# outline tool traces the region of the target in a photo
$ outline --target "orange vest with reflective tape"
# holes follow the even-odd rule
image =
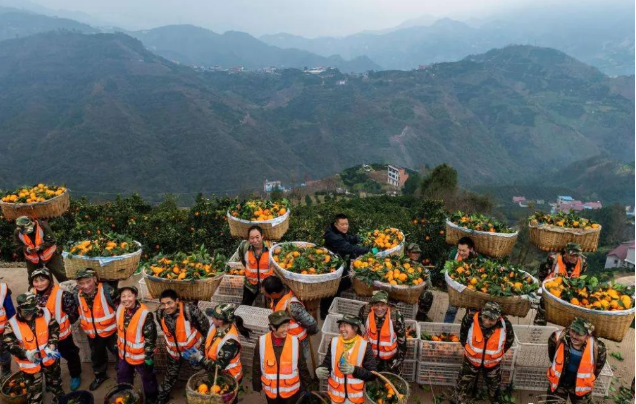
[[[49,324],[51,319],[51,315],[47,309],[43,307],[41,316],[35,318],[35,335],[27,323],[18,320],[17,316],[13,316],[9,321],[12,329],[17,340],[21,342],[22,347],[27,353],[31,352],[34,353],[39,352],[40,358],[44,358],[43,362],[44,366],[50,366],[55,363],[55,359],[48,357],[45,352],[49,339]],[[15,356],[13,356],[21,371],[30,374],[34,374],[41,371],[41,364],[32,362],[26,359],[21,359]]]
[[[261,380],[262,386],[268,398],[275,399],[278,397],[285,399],[291,397],[300,391],[299,355],[300,351],[300,343],[297,337],[288,334],[285,339],[282,351],[279,359],[277,361],[273,345],[273,337],[271,332],[259,337],[259,351],[261,362]]]
[[[194,347],[198,349],[201,344],[203,339],[201,334],[196,328],[192,327],[191,323],[185,318],[184,305],[180,300],[179,305],[179,312],[175,324],[175,335],[172,335],[165,322],[165,318],[162,318],[161,323],[165,338],[167,351],[170,356],[175,359],[179,359],[181,352],[183,352]]]
[[[125,312],[126,310],[121,304],[117,311],[117,326],[118,338],[117,343],[120,360],[124,360],[132,365],[141,365],[145,360],[145,339],[143,333],[144,324],[149,313],[149,311],[144,304],[140,304],[140,306],[133,315],[127,327],[124,327]]]
[[[68,315],[64,312],[62,303],[63,291],[58,285],[53,285],[52,289],[45,306],[59,324],[60,328],[59,341],[66,339],[72,333],[71,324]],[[37,290],[32,287],[32,293],[37,294]]]
[[[4,333],[5,326],[8,321],[6,310],[4,307],[4,301],[8,293],[8,287],[6,283],[0,282],[0,334]]]
[[[103,338],[105,338],[116,332],[116,314],[113,308],[109,306],[104,291],[102,283],[98,283],[97,287],[97,291],[94,297],[92,311],[88,304],[80,292],[79,296],[79,305],[80,323],[81,327],[88,337],[93,338],[97,335]]]
[[[263,250],[258,261],[252,250],[248,249],[245,253],[245,276],[248,282],[255,286],[257,284],[273,274],[273,267],[270,266],[269,257],[269,250]],[[265,247],[270,248],[269,243],[265,243]]]
[[[293,302],[298,303],[304,306],[301,301],[297,298],[291,290],[281,298],[275,306],[272,301],[270,306],[272,311],[287,311],[288,304]],[[292,335],[297,337],[301,341],[305,340],[307,336],[307,332],[306,329],[292,318],[289,325],[288,333]]]
[[[594,338],[590,337],[583,353],[581,359],[577,372],[575,386],[575,394],[578,396],[585,396],[593,391],[596,378],[594,373],[595,369],[594,346],[596,342]],[[547,377],[550,384],[550,389],[553,393],[557,389],[561,375],[566,367],[565,360],[564,343],[560,338],[563,331],[557,331],[557,335],[558,346],[552,364],[548,369],[547,373]]]
[[[36,219],[35,224],[35,242],[27,235],[20,232],[18,234],[19,239],[26,245],[24,246],[34,249],[40,247],[43,242],[44,236],[44,232]],[[35,264],[38,264],[40,261],[45,262],[49,261],[50,259],[57,250],[57,246],[54,244],[46,249],[46,250],[38,252],[27,253],[26,248],[24,250],[24,254],[26,259]]]
[[[356,335],[354,344],[350,350],[345,351],[342,335],[331,339],[331,361],[332,369],[328,381],[328,393],[333,403],[342,403],[347,399],[355,404],[360,404],[364,403],[364,398],[363,394],[364,388],[364,381],[356,378],[351,375],[344,375],[340,370],[338,366],[343,355],[349,363],[355,366],[362,367],[367,346],[367,341],[359,335]]]
[[[567,277],[576,278],[580,277],[582,268],[581,258],[577,258],[577,261],[574,269],[569,276],[563,258],[561,254],[557,254],[556,261],[552,272],[548,278],[553,278],[558,276],[562,276]]]
[[[500,316],[499,320],[503,327],[496,328],[488,340],[484,340],[483,333],[479,324],[479,313],[475,313],[472,324],[469,330],[467,340],[465,347],[465,356],[470,361],[473,366],[480,367],[491,368],[500,363],[504,355],[504,348],[506,341],[506,325],[504,320]]]
[[[207,335],[205,345],[205,357],[211,360],[216,360],[220,351],[228,340],[233,340],[240,344],[238,332],[235,325],[233,323],[223,338],[215,338],[216,334],[216,327],[212,326]],[[240,350],[235,357],[231,359],[228,365],[224,370],[224,371],[232,376],[237,381],[242,379],[243,375],[242,365],[240,359]]]
[[[370,311],[365,324],[366,333],[365,334],[365,338],[370,344],[375,356],[380,358],[382,360],[390,360],[397,352],[398,348],[396,331],[394,331],[393,322],[390,316],[390,307],[384,317],[384,321],[379,332],[376,323],[374,310],[372,308]]]

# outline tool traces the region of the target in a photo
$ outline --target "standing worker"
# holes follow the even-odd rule
[[[545,263],[539,268],[539,279],[541,283],[548,278],[554,278],[559,276],[577,278],[581,276],[587,269],[587,263],[583,255],[580,244],[576,243],[568,243],[564,249],[559,254],[549,254]],[[547,321],[545,317],[545,304],[543,298],[541,298],[537,310],[534,321],[534,325],[543,326],[547,325]]]
[[[581,318],[575,318],[569,327],[561,331],[555,331],[550,337],[548,343],[548,355],[552,363],[547,373],[548,380],[550,384],[547,392],[548,398],[547,403],[567,402],[568,398],[572,404],[592,404],[592,394],[596,380],[606,363],[606,348],[603,342],[592,335],[594,327],[589,321]],[[555,400],[556,396],[560,400]]]
[[[311,383],[311,378],[304,355],[300,352],[301,347],[298,338],[288,333],[291,318],[286,311],[276,311],[268,316],[269,326],[271,331],[259,337],[254,350],[252,387],[257,392],[264,391],[268,404],[296,404],[304,393],[309,391]]]
[[[457,403],[465,403],[470,401],[471,391],[481,372],[487,387],[491,403],[498,403],[500,398],[501,372],[500,365],[504,355],[514,342],[515,336],[511,323],[501,312],[499,304],[495,302],[487,302],[480,311],[468,311],[462,321],[460,332],[460,342],[464,348],[464,357],[458,380],[455,397]]]
[[[59,399],[64,395],[61,380],[60,354],[57,350],[59,331],[59,324],[46,308],[38,308],[36,296],[31,291],[18,296],[16,300],[18,308],[17,314],[9,320],[4,331],[4,343],[8,350],[14,357],[23,376],[27,391],[27,404],[43,404],[43,378],[46,382],[46,390],[53,393],[53,403],[57,404]]]
[[[43,308],[47,308],[59,325],[59,336],[58,349],[62,357],[66,360],[71,379],[70,391],[74,391],[78,389],[81,383],[81,362],[79,354],[79,349],[74,342],[72,332],[72,325],[79,319],[78,303],[72,294],[61,289],[59,285],[55,285],[50,273],[46,267],[34,270],[31,274],[30,279],[30,285],[36,297],[38,306]]]
[[[167,358],[166,375],[160,389],[157,401],[158,404],[164,404],[168,402],[170,394],[178,378],[182,364],[186,359],[182,354],[191,349],[199,349],[203,341],[203,337],[210,328],[209,320],[196,305],[182,302],[174,290],[170,289],[162,291],[159,299],[160,307],[157,311],[157,319],[162,328],[166,344]]]
[[[376,378],[371,372],[377,370],[377,363],[370,344],[361,336],[362,323],[356,316],[345,315],[338,321],[340,335],[331,339],[323,364],[315,370],[316,376],[320,379],[328,381],[328,393],[332,403],[343,404],[364,404],[364,383]]]
[[[429,269],[425,267],[423,274],[426,278],[427,286],[421,295],[418,304],[418,311],[416,316],[416,320],[422,322],[429,320],[428,314],[432,306],[434,297],[431,290],[432,286],[432,282]],[[410,260],[411,264],[423,265],[421,258],[421,250],[419,245],[415,243],[409,243],[406,248],[406,253]]]
[[[140,374],[144,390],[145,404],[155,404],[158,396],[158,386],[154,366],[154,357],[156,345],[157,333],[153,315],[145,305],[137,301],[138,291],[135,286],[124,286],[117,291],[121,302],[116,312],[117,326],[117,342],[119,357],[117,379],[117,383],[127,383],[133,385],[135,372]]]
[[[458,242],[457,247],[451,250],[448,259],[454,261],[465,261],[473,259],[480,258],[480,255],[475,251],[474,246],[475,248],[474,241],[469,237],[466,236],[459,239]],[[454,306],[449,303],[443,322],[446,323],[454,323],[456,315],[458,311],[458,307]]]
[[[406,328],[403,316],[396,308],[389,306],[389,297],[388,292],[382,290],[374,292],[370,302],[366,305],[360,308],[359,316],[361,320],[365,325],[365,332],[364,337],[368,342],[376,358],[378,371],[399,374],[406,354],[407,347],[406,332]]]
[[[115,303],[114,305],[116,291],[111,288],[108,284],[99,282],[95,271],[90,268],[78,270],[76,277],[78,288],[80,326],[87,336],[91,353],[91,364],[94,372],[95,378],[88,388],[92,391],[96,390],[107,379],[108,355],[108,350],[116,357],[118,356],[117,345]]]
[[[25,257],[28,276],[36,269],[46,266],[55,277],[59,283],[67,280],[63,260],[57,248],[55,236],[49,225],[40,220],[32,220],[26,216],[21,216],[16,219],[17,228],[14,233],[14,242],[16,246],[16,253]]]
[[[269,261],[269,249],[272,243],[263,239],[263,231],[261,227],[257,225],[253,225],[248,229],[247,240],[243,240],[238,248],[238,253],[241,261],[245,267],[245,279],[243,292],[242,305],[246,305],[251,306],[257,298],[260,291],[263,281],[274,273]]]
[[[8,320],[14,316],[16,312],[11,297],[12,294],[6,283],[0,281],[0,301],[2,303],[0,307],[0,336],[3,334]],[[0,375],[2,382],[11,375],[11,355],[4,344],[3,340],[0,340],[0,361],[1,373]]]

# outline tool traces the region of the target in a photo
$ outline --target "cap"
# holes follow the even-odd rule
[[[588,320],[576,316],[572,322],[569,328],[573,331],[580,335],[585,335],[592,334],[595,328],[593,324]]]
[[[117,295],[121,295],[122,292],[126,290],[128,290],[135,294],[137,296],[139,293],[137,287],[131,285],[127,285],[119,288],[118,288],[116,293]]]
[[[581,255],[582,251],[580,244],[571,242],[569,244],[568,242],[565,248],[565,252],[571,255]]]
[[[287,322],[291,321],[291,318],[287,312],[283,310],[281,310],[273,313],[268,316],[269,323],[274,326],[277,327]]]
[[[46,277],[50,281],[52,281],[52,278],[50,272],[46,267],[42,267],[42,268],[35,269],[29,276],[29,284],[32,284],[35,277],[40,276]]]
[[[33,292],[27,292],[18,296],[16,300],[19,309],[26,312],[37,312],[38,308],[36,296]]]
[[[484,306],[481,310],[481,314],[489,318],[494,320],[498,319],[501,315],[501,310],[500,305],[496,302],[486,302]]]
[[[417,253],[421,253],[421,249],[419,245],[416,243],[409,243],[406,248],[407,253],[411,253],[412,252]]]
[[[32,221],[29,217],[25,216],[21,216],[16,219],[16,225],[22,227],[24,227],[29,225],[33,222]]]
[[[346,323],[357,326],[360,331],[362,327],[362,324],[359,318],[355,316],[351,315],[344,315],[343,317],[337,320],[338,324],[342,323]]]
[[[76,280],[78,280],[82,278],[87,278],[91,277],[96,276],[96,271],[91,268],[84,268],[86,269],[81,269],[77,272],[76,276]]]
[[[388,305],[389,297],[389,293],[383,290],[378,290],[380,291],[374,291],[373,295],[370,301],[371,304],[379,302],[387,303]]]
[[[234,313],[237,307],[235,304],[229,303],[222,303],[217,305],[213,308],[208,308],[206,311],[206,315],[213,317],[217,319],[222,320],[227,323],[233,323],[235,319]]]

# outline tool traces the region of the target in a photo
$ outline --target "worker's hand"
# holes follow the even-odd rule
[[[27,351],[26,354],[26,358],[32,363],[36,364],[41,362],[40,355],[39,357],[39,352],[35,351]]]
[[[26,249],[27,254],[28,253],[32,253],[36,251],[34,248],[28,247]]]
[[[376,247],[372,248],[371,252],[375,255],[376,254],[379,252],[378,248],[374,248]]]
[[[348,362],[344,361],[344,362],[338,365],[341,372],[345,375],[352,375],[356,367]]]
[[[54,347],[50,345],[45,348],[45,352],[47,356],[47,357],[51,358],[55,360],[59,359],[61,356],[60,352]]]
[[[203,358],[203,357],[201,353],[197,348],[194,347],[187,350],[191,352],[189,352],[189,359],[188,359],[190,363],[195,365],[199,363]]]
[[[396,358],[392,359],[389,365],[389,368],[391,372],[398,370],[401,365],[402,365],[402,361]]]
[[[148,367],[152,367],[154,365],[154,361],[151,359],[146,359],[144,362],[144,364]]]
[[[323,367],[322,366],[315,369],[315,371],[316,377],[319,379],[324,380],[328,379],[330,375],[330,371],[327,369],[329,368]]]

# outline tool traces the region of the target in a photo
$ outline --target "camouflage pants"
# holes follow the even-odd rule
[[[22,373],[27,387],[27,404],[42,404],[44,396],[43,391],[43,378],[46,382],[46,391],[53,393],[54,399],[54,403],[65,394],[62,387],[60,360],[56,360],[54,364],[50,366],[43,366],[42,371],[34,374]]]
[[[539,306],[537,307],[537,311],[534,320],[534,325],[539,326],[545,326],[547,325],[547,321],[545,317],[545,303],[543,297],[541,297],[539,302]]]
[[[434,297],[432,292],[426,288],[422,293],[419,300],[418,307],[418,312],[417,316],[423,320],[428,314],[432,306]]]
[[[473,366],[466,358],[464,358],[458,379],[456,390],[454,396],[454,400],[458,403],[467,403],[472,397],[475,385],[478,381],[478,377],[481,373],[487,386],[489,398],[492,403],[498,403],[500,395],[501,375],[501,369],[499,365],[492,368],[482,368]]]
[[[553,393],[548,387],[546,404],[564,404],[568,402],[568,397],[571,404],[594,404],[591,393],[584,396],[580,397],[575,394],[575,386],[558,386],[556,390]]]
[[[172,390],[178,379],[183,360],[181,359],[173,359],[170,355],[166,355],[167,366],[164,379],[161,385],[159,394],[157,400],[158,404],[162,404],[168,402]]]

